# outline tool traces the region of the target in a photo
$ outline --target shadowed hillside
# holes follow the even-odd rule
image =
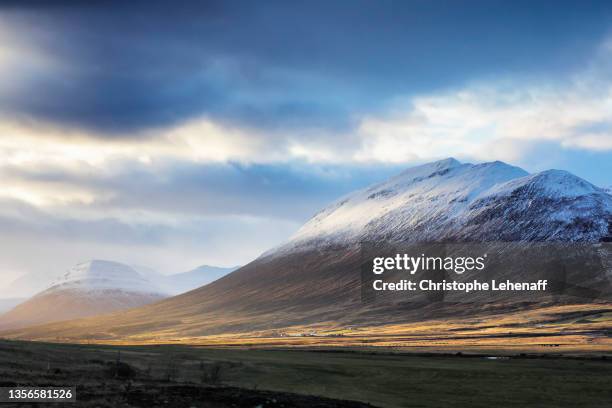
[[[156,341],[184,339],[195,341],[204,336],[249,333],[276,330],[286,331],[293,327],[319,326],[318,330],[341,330],[357,327],[371,329],[378,326],[419,323],[450,327],[453,321],[469,326],[468,318],[479,317],[484,321],[524,310],[543,311],[538,319],[542,325],[552,322],[546,308],[568,305],[583,313],[585,309],[603,310],[604,321],[610,298],[599,295],[611,293],[606,263],[598,259],[598,280],[589,275],[582,260],[576,261],[569,272],[560,260],[547,274],[552,282],[562,283],[561,295],[546,293],[537,297],[507,296],[487,299],[475,294],[442,302],[438,299],[393,299],[389,302],[362,302],[363,239],[373,242],[412,242],[433,241],[457,243],[483,243],[501,240],[502,253],[508,242],[520,243],[537,250],[536,243],[595,243],[609,236],[612,216],[612,196],[587,182],[566,172],[552,171],[529,175],[520,169],[499,162],[471,165],[448,159],[409,169],[388,181],[354,193],[329,206],[314,217],[287,243],[228,275],[202,288],[150,305],[118,314],[4,333],[8,337],[79,340]],[[515,269],[492,267],[486,278],[541,279],[519,264]],[[599,319],[582,340],[602,334]],[[465,274],[455,279],[470,279],[477,275]],[[603,258],[610,258],[606,248],[594,248],[604,252]],[[565,283],[573,273],[574,286]],[[581,326],[578,335],[584,335],[585,326]],[[447,329],[438,327],[438,335]],[[587,282],[591,287],[581,288]]]

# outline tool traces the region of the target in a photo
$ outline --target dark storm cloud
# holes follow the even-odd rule
[[[241,1],[106,1],[74,2],[13,1],[1,3],[0,16],[11,18],[11,29],[37,49],[59,61],[66,68],[22,75],[20,93],[0,94],[0,109],[6,113],[18,114],[95,129],[109,135],[173,124],[200,115],[261,128],[306,127],[344,128],[351,125],[351,114],[380,110],[386,101],[397,96],[438,89],[494,73],[546,72],[554,74],[571,68],[592,51],[596,39],[604,35],[610,17],[609,2],[574,3],[554,2],[531,3],[490,1],[463,3],[451,1],[335,1],[331,2]]]

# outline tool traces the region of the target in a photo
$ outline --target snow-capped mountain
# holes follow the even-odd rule
[[[603,190],[566,171],[550,170],[534,174],[498,161],[480,164],[467,164],[451,158],[411,168],[384,182],[346,196],[319,212],[296,233],[289,243],[278,249],[280,253],[326,245],[347,244],[385,239],[413,241],[596,241],[612,234],[612,197]]]
[[[218,267],[206,265],[202,265],[194,269],[186,272],[168,275],[164,275],[144,269],[139,270],[142,274],[154,284],[163,289],[167,293],[175,295],[187,292],[210,283],[226,275],[239,268],[239,266],[231,267]]]
[[[373,240],[420,242],[445,241],[539,241],[590,242],[610,239],[612,219],[612,195],[567,172],[554,170],[533,174],[504,163],[463,164],[452,158],[409,169],[386,181],[346,196],[321,211],[305,224],[288,243],[265,254],[228,275],[188,293],[117,314],[33,329],[24,337],[46,339],[58,336],[82,340],[93,333],[101,333],[108,338],[121,339],[131,335],[135,338],[194,337],[222,333],[273,329],[333,322],[339,326],[417,322],[424,318],[472,315],[476,313],[502,313],[525,304],[524,299],[511,293],[493,305],[478,302],[455,305],[437,301],[420,303],[403,302],[371,303],[363,301],[363,259],[358,247],[359,242]],[[502,269],[492,268],[487,278],[507,278]],[[564,302],[566,298],[552,298],[545,294],[541,299],[544,305],[556,301]],[[519,273],[513,279],[528,279]],[[589,271],[573,271],[580,275]]]
[[[162,293],[162,290],[149,281],[129,266],[117,262],[101,260],[93,260],[76,265],[67,271],[62,275],[53,281],[47,290],[43,292],[73,289],[91,291],[110,289],[118,289],[131,292],[150,293]]]
[[[57,278],[44,290],[14,308],[0,317],[0,327],[7,327],[25,326],[55,321],[72,319],[106,313],[140,306],[160,300],[168,296],[164,291],[143,277],[131,267],[115,262],[100,260],[92,260],[75,266]]]

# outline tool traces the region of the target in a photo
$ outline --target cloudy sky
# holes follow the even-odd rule
[[[93,257],[151,266],[163,272],[180,272],[204,263],[226,266],[248,262],[263,251],[282,242],[323,205],[352,190],[383,179],[410,165],[451,156],[467,161],[503,160],[532,171],[554,168],[566,169],[598,185],[612,185],[612,2],[564,1],[241,1],[148,1],[3,1],[0,5],[0,274],[5,282],[25,272],[56,274],[75,263]]]

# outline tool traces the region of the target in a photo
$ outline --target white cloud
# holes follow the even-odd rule
[[[536,142],[554,142],[561,147],[597,151],[612,151],[612,76],[609,69],[612,64],[612,47],[610,40],[600,47],[599,53],[590,61],[586,62],[583,70],[568,78],[553,81],[508,79],[467,85],[461,89],[414,98],[402,107],[395,107],[393,113],[383,116],[363,118],[356,130],[364,142],[362,149],[353,156],[356,160],[401,161],[449,156],[470,157],[482,160],[500,159],[510,161],[520,161],[526,151]]]

